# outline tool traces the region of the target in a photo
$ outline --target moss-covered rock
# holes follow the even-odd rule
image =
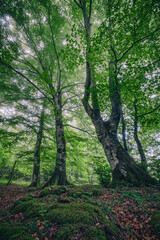
[[[106,235],[105,231],[98,226],[88,227],[82,227],[78,226],[68,225],[69,226],[62,227],[57,233],[55,237],[55,240],[70,240],[75,238],[73,237],[81,236],[80,239],[83,240],[106,240],[108,239]],[[109,239],[111,239],[110,237]]]
[[[67,192],[67,187],[65,186],[58,186],[54,191],[53,189],[53,194],[57,195],[61,195],[63,193]]]
[[[160,234],[160,210],[158,211],[153,212],[153,214],[151,218],[151,222],[153,226],[153,228],[154,228],[157,235]]]
[[[33,203],[32,205],[28,207],[24,213],[24,217],[26,218],[30,218],[41,217],[43,218],[47,211],[47,207],[45,203]]]
[[[88,229],[87,230],[85,234],[85,238],[86,237],[91,240],[106,240],[106,236],[105,231],[97,227],[93,227]]]
[[[20,212],[24,212],[36,202],[32,200],[29,201],[24,202],[20,202],[17,204],[12,206],[11,208],[11,212],[15,214]]]
[[[76,224],[80,226],[81,225],[95,225],[96,223],[103,224],[107,224],[112,231],[116,233],[116,227],[107,219],[106,219],[104,214],[99,207],[97,207],[91,204],[85,203],[72,203],[70,204],[59,204],[55,206],[53,206],[53,208],[49,210],[45,217],[50,221],[55,223],[58,224]]]
[[[81,198],[82,197],[83,199],[84,195],[88,195],[86,194],[85,194],[84,190],[80,188],[76,189],[78,188],[73,188],[73,189],[69,191],[68,196],[77,198]]]
[[[27,197],[25,197],[21,198],[15,202],[11,208],[10,209],[11,211],[18,205],[22,203],[27,202],[33,199],[33,197],[29,196]]]
[[[3,224],[5,223],[1,224],[0,225],[0,240],[33,240],[34,238],[26,232],[26,228],[22,226],[10,226],[7,224]]]
[[[55,237],[55,240],[63,240],[61,239],[66,240],[71,240],[69,239],[73,238],[73,234],[75,233],[75,227],[71,225],[68,225],[70,226],[66,226],[61,228],[60,229],[57,233]]]
[[[67,203],[65,206],[67,206],[65,209],[64,206],[62,210],[62,208],[58,208],[52,209],[52,210],[48,212],[46,216],[48,220],[57,224],[72,224],[70,223],[77,224],[84,224],[93,223],[94,221],[93,216],[90,215],[87,211],[83,211],[77,208],[76,209],[74,208],[72,213],[72,208],[68,208]]]
[[[71,197],[62,197],[64,198],[59,198],[56,200],[60,203],[69,203],[74,202],[77,200],[75,198]]]
[[[47,196],[52,193],[53,188],[49,187],[47,187],[41,191],[39,195],[39,199],[40,198]]]
[[[103,192],[102,191],[100,188],[90,185],[86,185],[79,187],[75,187],[70,190],[68,194],[68,196],[75,197],[83,198],[85,196],[98,196],[102,195]]]
[[[24,213],[24,217],[27,218],[44,217],[44,216],[47,211],[48,207],[45,203],[31,200],[30,201],[22,202],[20,201],[18,205],[17,203],[14,207],[14,209],[12,206],[11,211],[12,213],[16,214],[20,212],[23,212]],[[52,204],[53,205],[54,201]]]
[[[50,195],[50,194],[55,195],[61,195],[63,193],[67,192],[67,187],[65,186],[56,186],[54,187],[47,187],[40,192],[39,196],[40,198]]]

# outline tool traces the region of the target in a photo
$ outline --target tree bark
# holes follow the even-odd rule
[[[134,104],[135,113],[134,124],[134,138],[137,145],[138,150],[140,155],[142,167],[146,172],[147,170],[147,162],[146,158],[142,145],[138,136],[138,121],[137,108],[136,101]]]
[[[61,94],[58,94],[60,95],[54,97],[55,105],[55,119],[56,137],[56,142],[57,150],[56,159],[56,163],[55,168],[50,178],[46,183],[44,186],[45,187],[51,185],[64,185],[68,184],[67,178],[66,175],[66,143],[65,138],[63,121],[62,112],[62,104]]]
[[[145,172],[142,168],[138,166],[134,160],[121,145],[117,137],[117,130],[119,125],[121,114],[121,110],[120,91],[118,87],[117,70],[117,60],[115,56],[113,61],[112,59],[109,64],[109,88],[111,107],[112,108],[110,117],[108,121],[103,121],[101,117],[97,102],[98,98],[94,96],[92,99],[92,108],[89,103],[90,93],[90,88],[92,85],[92,66],[91,61],[88,57],[91,51],[90,39],[91,33],[91,26],[90,22],[91,12],[91,5],[92,1],[90,0],[89,14],[87,13],[86,6],[86,1],[83,1],[83,4],[79,4],[79,6],[82,10],[86,32],[86,42],[87,46],[86,51],[86,76],[85,91],[84,96],[82,100],[83,105],[88,115],[91,119],[95,127],[97,135],[99,141],[102,145],[107,158],[111,167],[112,175],[112,181],[113,185],[124,184],[124,185],[131,184],[137,186],[142,185],[154,184],[155,180],[151,178],[149,174]],[[111,60],[115,54],[114,50],[112,46],[112,40],[111,42]],[[96,110],[94,107],[93,99],[96,99]],[[94,88],[94,95],[96,95],[96,92]]]
[[[13,165],[9,178],[9,180],[7,184],[8,185],[9,185],[13,178],[14,174],[15,167],[18,161],[16,160]]]
[[[33,168],[32,181],[30,187],[38,187],[36,186],[40,184],[40,151],[43,134],[44,120],[44,105],[43,103],[43,108],[40,116],[40,120],[39,129],[37,134],[37,138],[35,146],[34,155],[34,164]]]
[[[121,114],[122,128],[122,134],[123,144],[125,151],[129,152],[128,151],[128,150],[126,138],[126,126],[123,113],[122,106],[121,109]]]

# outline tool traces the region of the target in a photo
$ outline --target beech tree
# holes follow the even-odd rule
[[[121,110],[122,108],[120,82],[118,76],[120,67],[127,57],[133,54],[133,48],[135,52],[139,49],[134,48],[145,40],[146,44],[150,44],[153,38],[156,39],[157,33],[160,29],[156,23],[152,24],[152,20],[158,15],[157,2],[152,5],[152,1],[148,3],[143,3],[139,1],[128,2],[124,1],[105,1],[104,4],[106,20],[101,24],[100,43],[105,45],[106,51],[108,51],[108,81],[106,78],[106,84],[108,84],[109,95],[111,107],[111,113],[109,119],[106,121],[103,120],[100,113],[99,101],[97,91],[97,81],[95,78],[95,58],[92,58],[92,53],[94,54],[91,42],[92,41],[91,30],[92,0],[88,1],[84,0],[80,1],[73,0],[82,13],[84,22],[84,26],[86,34],[86,79],[84,96],[82,101],[85,109],[92,121],[95,127],[98,139],[102,145],[112,170],[113,184],[117,184],[119,182],[132,183],[133,185],[148,184],[155,183],[154,179],[151,178],[147,172],[137,165],[133,158],[129,154],[120,143],[117,136],[117,131],[122,113]],[[92,105],[91,107],[89,100],[91,94],[92,100]],[[130,35],[128,39],[126,36],[123,40],[124,34]],[[137,13],[143,10],[139,16]]]
[[[23,1],[3,2],[3,9],[2,13],[4,14],[3,23],[3,29],[5,29],[6,34],[6,38],[3,43],[3,53],[0,60],[1,65],[13,73],[29,83],[44,97],[51,103],[54,113],[56,135],[57,155],[55,168],[51,177],[45,185],[56,184],[63,185],[67,183],[66,172],[66,143],[64,129],[64,110],[68,111],[67,104],[77,97],[82,94],[76,92],[76,86],[78,86],[82,83],[76,83],[71,81],[72,79],[67,63],[65,63],[65,56],[63,53],[65,49],[65,44],[63,44],[63,37],[65,30],[64,25],[66,24],[64,15],[65,15],[64,9],[59,5],[51,1],[42,1],[38,3],[33,0],[25,3]],[[7,43],[10,48],[6,48],[6,40],[7,38]],[[65,124],[67,128],[73,126]],[[72,104],[71,108],[74,108]],[[13,41],[14,48],[12,45]]]

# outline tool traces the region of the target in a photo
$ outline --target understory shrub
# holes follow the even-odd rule
[[[98,179],[100,183],[103,187],[108,187],[109,183],[110,185],[111,179],[111,169],[109,165],[107,164],[105,160],[101,160],[99,159],[95,161],[96,165],[94,169],[94,172],[98,175]]]

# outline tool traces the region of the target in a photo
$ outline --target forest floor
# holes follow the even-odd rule
[[[107,212],[106,218],[114,222],[119,229],[120,234],[118,239],[137,240],[156,240],[160,239],[154,230],[151,222],[151,218],[153,211],[160,210],[160,188],[146,187],[139,188],[122,188],[112,189],[108,188],[103,190],[103,195],[94,197],[92,195],[90,198],[91,201],[96,201],[98,205],[103,211],[104,207]],[[0,185],[0,223],[11,222],[13,220],[23,224],[24,218],[22,213],[18,214],[11,214],[10,209],[14,202],[23,197],[27,196],[31,194],[38,197],[41,190],[39,190],[32,188],[32,192],[30,188],[14,185],[7,186],[5,185]],[[37,218],[34,227],[28,223],[28,231],[31,233],[35,240],[45,239],[46,240],[54,239],[54,231],[56,231],[56,227],[53,225],[48,225],[46,229],[45,223]]]

